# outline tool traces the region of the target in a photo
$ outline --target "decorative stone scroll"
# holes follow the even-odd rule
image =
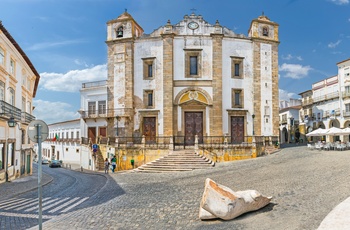
[[[235,218],[247,212],[254,211],[259,209],[265,206],[270,203],[272,197],[265,197],[255,190],[249,190],[233,192],[230,188],[218,184],[209,178],[207,178],[205,182],[205,187],[201,202],[200,204],[199,217],[202,220],[214,219],[219,218],[226,220],[230,220]]]

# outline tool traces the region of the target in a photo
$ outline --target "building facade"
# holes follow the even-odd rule
[[[230,143],[242,143],[245,136],[257,135],[262,136],[279,136],[278,51],[279,40],[278,35],[279,25],[263,15],[252,21],[247,36],[235,33],[218,22],[211,24],[204,20],[202,16],[193,14],[184,16],[183,20],[175,24],[171,24],[170,20],[165,24],[149,34],[145,34],[142,28],[129,13],[125,12],[116,19],[107,22],[108,69],[107,90],[107,107],[113,110],[113,115],[107,121],[107,136],[115,135],[132,137],[145,135],[146,140],[152,140],[157,137],[184,136],[186,144],[193,144],[197,135],[200,143],[205,136],[229,136]]]
[[[29,123],[36,118],[32,115],[33,109],[32,101],[35,96],[40,77],[33,65],[21,48],[0,21],[0,183],[12,180],[23,175],[30,175],[32,172],[32,153],[33,145],[30,141],[27,135],[27,128]],[[15,127],[9,127],[8,121],[15,121]]]
[[[333,127],[342,128],[350,127],[350,59],[348,59],[337,63],[338,71],[337,75],[319,81],[312,84],[312,89],[299,94],[302,98],[302,109],[300,112],[301,125],[300,129],[306,134],[318,128],[329,128]],[[326,136],[322,138],[333,139],[330,141],[338,140],[349,141],[349,136],[338,136],[332,137]]]
[[[301,108],[301,100],[299,99],[291,99],[288,101],[280,101],[280,113],[279,111],[280,119],[280,142],[281,144],[288,143],[294,143],[298,141],[304,141],[302,137],[300,135],[299,128],[299,124],[300,118],[299,113]]]

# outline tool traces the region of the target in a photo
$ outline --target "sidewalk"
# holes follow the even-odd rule
[[[14,181],[6,182],[0,184],[0,188],[1,200],[8,199],[26,192],[37,189],[38,187],[38,175],[37,168],[33,166],[33,173],[31,176],[27,176],[13,180]],[[52,177],[44,173],[42,175],[42,185],[45,185],[51,182],[53,179]]]
[[[349,219],[350,213],[350,197],[349,197],[341,203],[334,208],[326,217],[321,223],[318,229],[319,230],[331,230],[329,229],[336,230],[343,230],[350,229],[350,217]]]

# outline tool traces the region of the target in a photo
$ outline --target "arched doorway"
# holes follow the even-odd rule
[[[288,141],[288,131],[285,126],[282,130],[282,136],[281,134],[282,139],[281,137],[281,143],[287,143]]]

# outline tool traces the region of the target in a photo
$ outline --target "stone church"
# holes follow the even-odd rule
[[[117,18],[107,22],[108,70],[107,91],[108,103],[107,107],[113,110],[114,117],[108,121],[108,136],[114,136],[116,132],[119,136],[132,137],[145,135],[146,140],[153,140],[157,137],[183,136],[188,144],[194,143],[196,134],[200,143],[204,137],[213,136],[228,136],[230,143],[243,143],[246,136],[279,136],[278,48],[279,43],[278,32],[279,25],[264,15],[252,20],[247,35],[237,34],[217,21],[211,25],[200,15],[193,14],[185,15],[182,21],[172,25],[170,20],[149,34],[144,33],[142,27],[127,11]]]

